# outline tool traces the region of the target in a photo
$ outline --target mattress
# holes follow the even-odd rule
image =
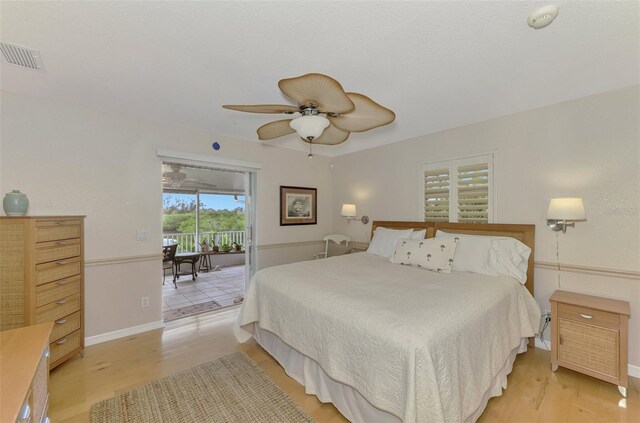
[[[367,253],[361,253],[322,260],[297,263],[262,270],[254,276],[238,316],[236,334],[240,341],[250,339],[254,325],[277,336],[284,344],[316,363],[329,378],[353,389],[373,407],[407,422],[469,421],[481,412],[489,394],[495,394],[496,378],[500,377],[522,339],[535,334],[540,314],[539,308],[527,290],[512,278],[458,272],[443,274],[389,263],[386,259]]]

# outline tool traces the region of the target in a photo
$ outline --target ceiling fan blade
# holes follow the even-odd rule
[[[355,106],[354,110],[348,113],[336,117],[326,116],[336,127],[345,131],[354,132],[361,132],[389,124],[395,120],[395,112],[380,105],[366,96],[358,93],[347,93],[347,95],[353,102]]]
[[[317,106],[321,112],[346,113],[354,109],[354,104],[347,96],[339,82],[328,76],[316,73],[311,73],[298,77],[280,80],[278,86],[283,93],[303,106],[313,104]]]
[[[270,114],[279,113],[294,113],[299,112],[299,108],[295,106],[287,105],[263,104],[265,105],[223,105],[222,107],[226,109],[244,112],[257,113],[266,113]]]
[[[268,123],[262,126],[257,129],[257,133],[260,140],[268,140],[290,134],[296,131],[292,128],[291,128],[289,124],[292,119],[285,119]]]
[[[312,144],[335,145],[340,144],[348,139],[350,132],[344,131],[331,124],[323,131],[321,136],[313,140]]]

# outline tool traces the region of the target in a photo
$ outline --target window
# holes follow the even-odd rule
[[[485,155],[439,162],[422,164],[420,168],[421,180],[421,192],[422,196],[421,207],[422,218],[427,221],[474,223],[485,223],[494,222],[494,207],[495,197],[493,193],[493,154]]]

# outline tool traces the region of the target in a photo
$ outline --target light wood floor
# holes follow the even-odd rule
[[[173,373],[239,350],[245,351],[288,394],[306,411],[319,422],[342,422],[346,421],[332,405],[320,403],[315,396],[306,395],[302,386],[287,376],[277,362],[253,341],[242,345],[238,344],[231,331],[233,312],[190,317],[172,322],[163,330],[156,330],[88,347],[84,358],[76,357],[52,371],[50,382],[50,414],[53,422],[88,422],[91,404]],[[480,422],[640,422],[640,381],[632,378],[627,399],[623,399],[613,385],[561,368],[555,374],[550,371],[549,352],[531,348],[527,353],[520,355],[508,380],[508,388],[501,397],[491,399]]]

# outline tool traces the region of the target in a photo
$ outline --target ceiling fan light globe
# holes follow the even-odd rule
[[[312,140],[321,136],[323,132],[330,124],[329,120],[322,116],[316,115],[305,115],[291,120],[290,127],[295,130],[302,139]]]

